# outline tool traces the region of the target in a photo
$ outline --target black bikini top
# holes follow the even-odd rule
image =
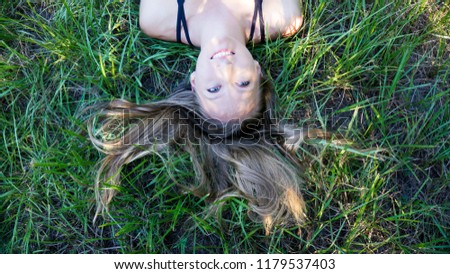
[[[178,4],[177,22],[176,29],[177,42],[181,42],[181,31],[183,27],[185,33],[186,39],[189,45],[195,47],[191,41],[189,34],[186,17],[185,15],[184,4],[185,0],[177,0]],[[261,41],[265,41],[265,29],[263,16],[262,9],[262,4],[263,0],[255,0],[255,6],[249,38],[249,42],[253,40],[254,32],[255,32],[256,20],[259,14],[259,21],[260,29]]]

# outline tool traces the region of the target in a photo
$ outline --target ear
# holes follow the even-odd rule
[[[194,91],[195,91],[195,81],[196,73],[195,71],[191,73],[190,78],[191,89]]]
[[[262,75],[261,68],[259,62],[255,60],[254,63],[255,61],[255,66],[257,70],[257,72],[261,77]]]

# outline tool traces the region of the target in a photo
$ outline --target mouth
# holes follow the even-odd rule
[[[229,50],[226,49],[218,51],[212,55],[210,59],[213,60],[211,59],[215,59],[224,58],[225,57],[234,55],[235,53]]]

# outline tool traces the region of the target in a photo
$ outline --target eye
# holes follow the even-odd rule
[[[213,93],[217,93],[221,88],[221,86],[217,86],[207,89],[208,92]]]
[[[245,87],[249,86],[250,82],[251,81],[241,81],[243,82],[239,82],[238,85],[240,87]]]

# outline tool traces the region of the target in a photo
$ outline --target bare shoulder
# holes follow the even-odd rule
[[[302,0],[265,0],[263,3],[263,9],[264,15],[266,19],[266,23],[269,25],[269,29],[273,35],[291,36],[299,31],[303,24],[303,19]]]
[[[176,41],[176,20],[178,8],[177,0],[141,0],[140,4],[139,19],[140,28],[148,36],[168,41]],[[279,35],[286,36],[294,35],[301,27],[303,23],[302,7],[301,0],[263,0],[263,14],[265,23],[268,28],[269,35],[274,38],[278,37]],[[190,0],[185,2],[184,6],[186,15],[188,20],[205,11],[206,3],[217,3],[221,2],[229,6],[234,7],[241,5],[242,10],[233,8],[237,15],[252,18],[255,0]],[[191,28],[191,36],[195,32],[195,28]],[[248,5],[243,5],[241,1],[245,1]],[[244,11],[244,7],[248,7],[248,11]]]
[[[173,30],[177,13],[177,0],[140,0],[139,20],[139,24],[142,31],[147,35],[151,37],[167,40],[174,40]]]

